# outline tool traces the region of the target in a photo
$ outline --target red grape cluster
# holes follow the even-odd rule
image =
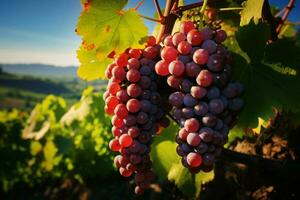
[[[155,65],[159,58],[160,46],[156,44],[155,37],[149,37],[146,48],[142,50],[138,49],[129,49],[114,59],[114,62],[107,67],[106,76],[109,80],[107,90],[104,94],[105,104],[106,102],[105,111],[107,114],[112,115],[112,133],[115,138],[110,141],[109,146],[112,151],[121,153],[115,157],[114,163],[118,168],[121,175],[125,177],[129,177],[134,174],[134,179],[136,184],[135,191],[136,194],[142,194],[146,188],[148,188],[155,176],[152,170],[152,163],[149,154],[152,137],[160,131],[161,127],[167,127],[170,121],[166,117],[161,105],[161,96],[158,90],[158,77],[155,73]]]
[[[176,136],[177,148],[177,152],[182,158],[182,164],[189,169],[192,173],[196,173],[201,170],[206,171],[210,171],[213,167],[215,157],[219,155],[223,145],[227,142],[229,129],[233,126],[237,113],[243,108],[243,101],[239,96],[243,93],[243,88],[241,84],[231,81],[231,66],[230,68],[231,57],[228,51],[220,44],[226,40],[226,32],[220,29],[214,30],[208,27],[198,30],[191,21],[184,21],[180,27],[180,32],[165,37],[163,41],[163,47],[161,51],[161,60],[156,63],[155,68],[156,73],[162,76],[167,76],[167,83],[174,91],[169,97],[169,102],[173,107],[173,116],[178,122],[181,128]]]

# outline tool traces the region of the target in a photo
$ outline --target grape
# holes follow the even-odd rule
[[[140,63],[138,59],[136,58],[132,58],[128,60],[128,62],[127,66],[128,70],[132,69],[136,69],[136,70],[140,68]]]
[[[130,97],[136,97],[140,96],[140,95],[142,91],[141,87],[137,84],[133,84],[135,83],[131,84],[127,87],[127,92]]]
[[[210,88],[207,93],[207,97],[208,99],[212,99],[219,98],[221,91],[220,93],[220,89],[214,86]]]
[[[129,70],[126,74],[126,77],[128,81],[133,82],[134,82],[134,83],[139,81],[140,77],[140,75],[139,71],[135,69],[133,69]]]
[[[221,43],[225,41],[227,37],[227,35],[225,31],[223,30],[218,30],[217,29],[216,34],[215,38],[214,38],[217,43]]]
[[[169,71],[168,68],[169,62],[165,61],[166,60],[162,60],[158,62],[157,62],[155,66],[155,69],[156,73],[160,75],[161,76],[165,76],[169,75]]]
[[[132,143],[133,141],[130,135],[126,134],[124,134],[120,136],[119,141],[120,145],[123,147],[129,147]]]
[[[115,82],[109,82],[107,86],[107,90],[108,90],[110,94],[114,95],[121,89],[119,84]]]
[[[188,32],[194,29],[195,29],[195,24],[194,26],[193,22],[189,21],[184,21],[186,22],[181,23],[180,28],[180,32],[186,35],[188,34]]]
[[[198,104],[194,106],[194,110],[195,114],[199,116],[203,116],[208,112],[209,108],[207,104],[208,103],[203,102],[199,102]]]
[[[203,124],[208,127],[212,127],[216,124],[217,120],[216,116],[210,113],[207,113],[204,117],[203,115],[202,122]]]
[[[194,107],[198,102],[192,95],[188,94],[187,93],[184,97],[183,102],[185,106],[190,107]]]
[[[181,118],[181,114],[182,114],[180,109],[176,108],[175,108],[173,112],[173,117],[177,120],[179,120]]]
[[[120,174],[124,177],[130,177],[132,175],[132,171],[125,169],[127,168],[120,167],[119,170]]]
[[[122,119],[118,118],[117,116],[113,116],[112,121],[113,126],[118,127],[116,128],[121,128],[122,127],[124,123]]]
[[[178,60],[185,64],[191,61],[193,59],[188,55],[179,55],[178,58]]]
[[[188,93],[189,93],[191,88],[193,84],[190,80],[186,79],[182,79],[184,80],[181,82],[180,88],[181,88],[183,92]]]
[[[178,45],[177,49],[179,53],[181,53],[183,55],[188,55],[190,52],[192,48],[191,44],[190,44],[186,41],[181,41]]]
[[[161,54],[161,58],[168,63],[171,62],[177,58],[178,53],[176,49],[172,47],[166,46],[166,47],[162,49]]]
[[[206,96],[207,92],[208,91],[204,88],[199,86],[194,86],[191,88],[191,92],[190,92],[193,97],[199,99],[201,99]]]
[[[186,75],[189,77],[198,77],[196,76],[200,73],[201,69],[197,64],[193,62],[190,62],[186,64],[185,69]]]
[[[217,49],[217,44],[212,40],[205,40],[201,46],[201,48],[205,50],[210,54],[214,53]]]
[[[184,128],[189,132],[197,132],[200,126],[200,125],[199,121],[195,118],[192,118],[188,119],[185,121]]]
[[[132,58],[128,60],[128,65],[129,63],[129,61],[134,58],[137,59],[139,59],[141,55],[141,51],[138,49],[131,49],[130,48],[129,53]]]
[[[202,156],[202,160],[204,165],[209,166],[213,165],[213,164],[215,160],[215,156],[214,155],[210,153],[207,153]]]
[[[185,68],[184,64],[180,61],[177,60],[173,61],[170,63],[168,68],[170,73],[171,74],[178,77],[182,75],[183,75]]]
[[[127,107],[126,109],[126,105],[122,104],[118,104],[115,108],[114,110],[114,114],[119,118],[123,119],[127,116],[128,112]]]
[[[213,30],[211,29],[212,28],[206,27],[202,29],[201,32],[203,36],[203,39],[206,40],[204,41],[209,40],[213,38]]]
[[[143,56],[146,58],[151,59],[153,59],[158,55],[159,51],[158,49],[152,46],[150,47],[146,47],[143,52]]]
[[[147,76],[151,74],[151,68],[150,67],[146,65],[147,66],[142,66],[140,70],[140,74],[142,75],[146,75]]]
[[[118,98],[117,98],[114,96],[109,96],[106,100],[105,102],[106,104],[109,108],[113,108],[113,109],[117,106],[119,102]]]
[[[172,44],[173,42],[174,46],[178,46],[180,42],[184,41],[186,39],[186,35],[182,33],[178,32],[174,34],[172,38]]]
[[[206,64],[208,62],[209,58],[209,52],[207,50],[203,49],[198,49],[194,52],[193,57],[193,61],[198,64],[201,65]]]
[[[147,76],[143,76],[140,78],[139,85],[140,85],[142,89],[149,89],[150,86],[151,88],[151,82],[152,84],[151,78],[150,78]]]
[[[212,142],[214,135],[213,130],[210,128],[204,127],[200,129],[199,134],[199,135],[201,139],[202,140],[207,143]]]
[[[194,110],[191,108],[183,108],[181,114],[182,112],[182,117],[189,119],[187,118],[192,118],[194,115]]]
[[[137,115],[137,123],[141,124],[145,124],[149,119],[148,115],[144,112],[139,112]]]
[[[223,62],[224,60],[222,56],[218,54],[214,54],[210,56],[207,63],[207,68],[212,71],[215,72],[219,72],[223,70],[224,66]]]
[[[110,141],[109,144],[109,148],[113,151],[119,151],[121,147],[121,146],[118,140],[116,139],[114,139]]]
[[[169,35],[168,36],[167,35],[163,41],[164,45],[164,46],[168,46],[173,47],[174,45],[172,41],[172,37],[173,36]]]
[[[140,105],[141,107],[139,100],[135,99],[131,99],[127,102],[126,106],[129,112],[134,113],[139,111],[140,109]]]
[[[188,133],[186,130],[187,129],[181,128],[178,133],[179,138],[184,141],[188,140],[187,139]]]
[[[180,85],[182,81],[182,79],[174,76],[169,76],[167,80],[168,85],[173,88],[178,89],[180,88]]]
[[[196,29],[192,29],[192,30],[188,32],[187,36],[187,40],[191,45],[195,46],[200,45],[203,41],[204,38],[202,33],[201,33],[197,30]]]
[[[140,132],[138,127],[130,127],[128,130],[128,135],[129,135],[133,138],[135,138],[139,136]]]
[[[213,80],[213,76],[212,76],[211,72],[210,72],[207,70],[201,70],[199,74],[196,79],[198,85],[204,87],[208,87],[212,84]]]
[[[127,102],[130,97],[128,95],[126,90],[124,89],[120,89],[122,90],[119,90],[116,94],[117,99],[121,102],[125,102],[123,103]]]
[[[184,94],[180,92],[174,92],[176,93],[172,93],[169,97],[169,101],[172,106],[178,107],[182,105],[183,104]]]
[[[147,47],[152,46],[154,46],[156,43],[156,38],[153,36],[149,36],[147,40]]]
[[[189,133],[187,137],[187,142],[190,146],[194,146],[194,147],[199,145],[201,140],[198,134],[196,133]]]
[[[188,154],[187,157],[187,164],[192,167],[196,167],[200,166],[202,162],[202,158],[200,154],[193,152],[192,152]]]
[[[203,153],[207,152],[208,148],[208,146],[205,142],[201,142],[196,148],[196,151],[201,154],[205,154]]]
[[[125,67],[126,66],[128,62],[128,58],[127,54],[124,53],[120,55],[116,58],[115,62],[117,65],[117,66],[121,67]]]
[[[145,112],[149,112],[151,108],[151,102],[147,100],[141,100],[140,103],[141,111]]]
[[[219,114],[223,112],[224,108],[223,101],[219,99],[213,99],[209,101],[209,111],[214,114]]]

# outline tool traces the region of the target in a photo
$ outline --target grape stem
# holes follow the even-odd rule
[[[279,35],[283,26],[285,21],[286,21],[289,14],[294,7],[295,0],[290,0],[288,4],[285,8],[284,10],[285,10],[281,19],[281,20],[278,25],[276,30],[278,35]]]
[[[158,0],[154,0],[154,4],[158,15],[159,19],[163,19],[164,17],[161,10]]]
[[[139,16],[145,19],[156,22],[161,23],[162,23],[162,20],[161,19],[157,19],[146,16],[139,14]]]
[[[136,12],[144,2],[144,0],[141,0],[137,5],[135,8]]]
[[[179,122],[171,115],[173,114],[167,113],[168,117],[172,119],[178,126],[179,124]]]
[[[217,10],[220,11],[233,11],[238,10],[238,11],[243,9],[243,7],[232,7],[230,8],[221,8]]]
[[[246,153],[242,153],[227,149],[224,148],[220,157],[220,159],[231,162],[241,163],[247,165],[247,167],[254,168],[264,173],[267,171],[275,175],[273,176],[277,176],[280,178],[285,177],[289,177],[293,176],[293,178],[299,178],[300,176],[299,169],[300,171],[300,163],[299,161],[279,160],[274,160],[263,158],[262,156],[245,154]]]

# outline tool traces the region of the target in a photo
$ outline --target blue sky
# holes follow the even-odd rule
[[[0,13],[0,63],[39,63],[52,64],[61,66],[78,65],[76,57],[76,50],[80,44],[81,40],[74,32],[78,17],[81,11],[80,0],[1,0]],[[155,9],[151,0],[146,0],[139,10],[143,15],[152,16]],[[300,21],[300,6],[298,1],[296,7],[290,15],[290,20],[295,21]],[[270,3],[283,7],[289,0],[271,0]],[[129,7],[135,7],[139,0],[129,0]],[[153,23],[146,21],[146,25],[148,26],[150,31],[153,27]],[[186,3],[198,1],[186,0]],[[162,6],[164,5],[163,0],[160,0]]]

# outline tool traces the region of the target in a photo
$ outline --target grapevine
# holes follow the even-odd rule
[[[179,0],[167,0],[163,13],[157,0],[153,0],[159,18],[152,18],[139,14],[138,16],[161,24],[159,31],[155,36],[141,38],[138,43],[127,41],[123,44],[120,38],[112,37],[113,50],[108,48],[110,44],[105,42],[104,47],[100,45],[102,40],[97,34],[96,45],[89,44],[93,42],[92,37],[84,32],[81,24],[79,31],[87,40],[82,44],[93,47],[88,51],[95,53],[97,59],[107,63],[107,58],[111,58],[115,60],[107,66],[105,76],[109,80],[104,97],[106,103],[105,111],[108,115],[112,115],[112,133],[115,138],[111,140],[109,146],[112,151],[121,153],[115,157],[114,163],[122,176],[129,177],[134,176],[136,194],[143,194],[155,177],[150,157],[151,145],[156,136],[158,136],[162,129],[168,127],[170,118],[176,122],[180,128],[174,139],[177,144],[176,152],[181,158],[181,164],[192,173],[209,172],[213,170],[215,161],[221,154],[223,147],[228,141],[228,133],[237,123],[240,117],[243,124],[250,124],[245,117],[244,111],[239,115],[245,105],[243,98],[249,99],[249,95],[254,91],[248,91],[249,87],[245,87],[252,81],[246,82],[242,73],[247,71],[246,66],[240,66],[236,65],[234,58],[238,58],[239,63],[248,63],[250,68],[264,70],[268,65],[263,55],[264,51],[268,55],[266,46],[277,40],[283,23],[277,24],[270,11],[268,1],[259,2],[256,6],[261,8],[263,14],[253,14],[249,8],[254,1],[249,0],[245,4],[230,8],[214,8],[218,1],[214,0],[179,6]],[[251,20],[258,24],[255,28],[267,29],[264,22],[269,22],[271,34],[267,34],[258,41],[258,52],[254,51],[249,45],[241,43],[237,45],[239,49],[233,52],[231,48],[226,46],[230,43],[238,43],[243,32],[252,25]],[[240,29],[236,36],[237,41],[233,41],[227,34],[228,24],[222,30],[223,20],[218,18],[217,11],[241,11],[241,25],[249,25]],[[126,13],[131,11],[117,10],[118,16],[122,22],[126,21]],[[284,22],[295,1],[290,1],[282,18]],[[178,18],[181,22],[178,32],[173,30]],[[132,38],[142,36],[142,31],[135,35],[135,31],[131,31]],[[94,23],[92,27],[98,33],[102,33]],[[102,54],[97,58],[99,50],[108,56],[104,58]],[[104,31],[110,32],[110,26],[106,24]],[[136,6],[135,11],[139,9],[144,1],[142,1]],[[262,19],[263,23],[257,23],[257,18]],[[92,1],[87,1],[85,5],[92,4]],[[294,83],[292,79],[287,81],[289,84]],[[255,115],[261,115],[257,109]],[[122,48],[118,48],[117,43],[121,44]],[[104,6],[110,7],[107,1]],[[264,73],[256,73],[258,77]],[[235,55],[240,54],[241,58]],[[241,75],[237,77],[239,71]],[[95,64],[92,59],[91,63]]]

